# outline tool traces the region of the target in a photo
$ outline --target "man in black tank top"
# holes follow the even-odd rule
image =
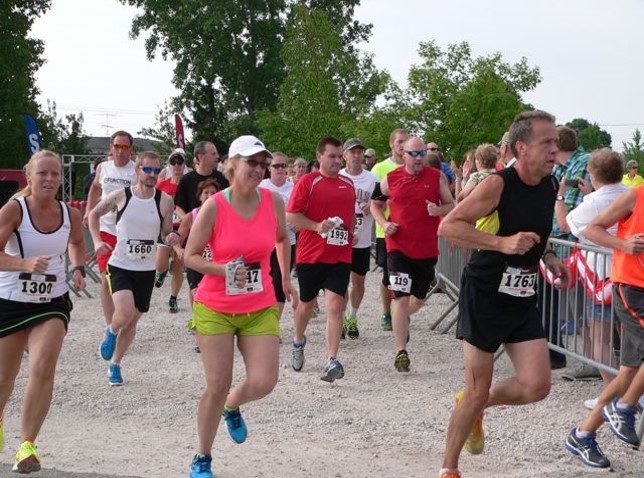
[[[509,145],[517,161],[514,168],[509,168],[488,177],[441,222],[438,235],[475,250],[463,273],[460,292],[457,337],[463,341],[465,364],[465,388],[456,395],[457,406],[453,409],[446,440],[446,450],[440,476],[459,476],[458,459],[463,446],[471,453],[482,453],[484,445],[482,423],[483,411],[488,406],[526,404],[546,398],[550,389],[550,368],[547,343],[536,304],[536,283],[539,261],[542,257],[551,271],[565,283],[569,280],[569,273],[550,248],[545,248],[551,228],[557,184],[551,174],[557,149],[557,133],[554,116],[542,111],[532,111],[518,114],[509,130]],[[517,375],[492,385],[494,353],[502,343],[513,364]],[[485,232],[476,229],[475,221],[494,214],[494,228]]]

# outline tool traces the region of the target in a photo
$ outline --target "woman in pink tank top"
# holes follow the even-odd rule
[[[199,442],[198,451],[191,462],[190,477],[211,478],[211,451],[222,411],[231,440],[242,444],[247,438],[247,428],[239,410],[240,405],[262,398],[271,392],[277,381],[280,331],[277,305],[270,275],[270,254],[275,247],[282,272],[282,286],[289,301],[292,289],[290,281],[290,246],[285,227],[285,207],[280,196],[258,186],[272,157],[261,141],[252,136],[242,136],[233,141],[229,150],[229,158],[232,168],[231,186],[208,199],[202,206],[193,224],[185,249],[185,265],[205,275],[194,294],[193,315],[188,327],[195,331],[205,373],[206,387],[199,404],[197,413]],[[246,378],[231,390],[235,334],[246,368]],[[210,263],[202,255],[206,245],[211,249],[212,258]]]

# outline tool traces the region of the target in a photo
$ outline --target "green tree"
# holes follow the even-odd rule
[[[611,146],[612,140],[611,135],[607,132],[599,127],[598,123],[592,123],[582,118],[577,118],[566,124],[568,126],[577,131],[579,144],[587,151],[592,151],[599,148]]]
[[[484,142],[496,142],[507,129],[516,114],[532,107],[522,101],[521,94],[535,88],[541,79],[538,67],[530,67],[525,58],[514,64],[504,62],[499,52],[485,57],[472,58],[470,45],[465,42],[448,46],[443,52],[434,41],[420,43],[419,50],[422,64],[411,67],[408,77],[409,87],[403,93],[398,102],[398,108],[405,124],[411,132],[424,136],[426,140],[438,143],[449,158],[459,159],[465,151]]]
[[[644,175],[644,144],[642,143],[642,139],[641,132],[637,128],[633,134],[632,141],[623,143],[623,156],[626,162],[633,160],[637,161],[639,165],[639,173]]]
[[[136,38],[146,31],[146,49],[149,58],[153,58],[159,51],[164,59],[170,58],[176,61],[173,83],[181,92],[177,99],[178,105],[190,113],[185,123],[193,130],[193,140],[210,139],[221,149],[237,134],[257,132],[256,113],[261,110],[274,110],[277,104],[279,88],[286,74],[281,55],[286,20],[290,15],[291,9],[300,6],[325,10],[332,22],[343,31],[342,39],[347,48],[353,43],[366,39],[371,28],[352,20],[354,8],[360,0],[249,0],[242,2],[231,0],[186,0],[179,2],[172,0],[118,0],[123,4],[138,6],[142,11],[133,21],[131,35]]]
[[[57,111],[56,103],[52,101],[47,101],[47,111],[41,115],[41,120],[39,125],[43,131],[43,148],[51,150],[61,155],[66,154],[75,154],[82,155],[90,153],[87,143],[88,137],[83,130],[84,118],[82,112],[78,114],[68,114],[63,117],[59,117]]]
[[[282,52],[282,57],[288,73],[281,86],[276,111],[265,110],[259,114],[258,123],[263,139],[271,146],[291,155],[311,157],[319,138],[330,135],[345,138],[349,123],[370,112],[377,97],[384,89],[389,76],[376,71],[371,58],[355,49],[347,49],[343,43],[342,33],[329,19],[325,11],[298,6],[294,8],[286,30],[286,38]]]
[[[51,0],[3,0],[0,4],[0,72],[0,126],[3,136],[0,146],[0,155],[4,167],[23,167],[28,156],[22,115],[28,113],[39,119],[39,110],[36,98],[38,91],[35,85],[35,73],[43,63],[43,42],[29,37],[29,33],[36,18],[43,14],[50,8]]]

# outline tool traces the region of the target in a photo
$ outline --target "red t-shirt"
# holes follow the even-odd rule
[[[168,194],[169,194],[173,199],[176,194],[178,188],[178,184],[174,184],[170,178],[169,178],[157,183],[156,188]]]
[[[287,207],[287,212],[301,213],[311,220],[317,222],[336,216],[340,217],[344,223],[336,230],[332,231],[324,238],[315,231],[307,230],[301,230],[298,237],[296,262],[302,264],[324,263],[328,264],[341,263],[351,263],[353,235],[351,231],[354,214],[355,191],[352,181],[345,176],[327,177],[318,172],[313,172],[305,175],[296,182]]]
[[[440,171],[426,166],[418,176],[410,175],[404,166],[387,174],[387,184],[389,188],[389,201],[390,215],[389,220],[398,224],[398,229],[395,235],[386,235],[386,243],[387,251],[398,251],[413,259],[425,259],[438,257],[438,247],[437,232],[441,217],[428,216],[426,200],[440,205]]]

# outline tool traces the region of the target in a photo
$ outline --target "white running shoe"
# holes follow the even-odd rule
[[[596,405],[598,401],[598,397],[591,399],[584,400],[584,407],[589,410],[593,410]]]

